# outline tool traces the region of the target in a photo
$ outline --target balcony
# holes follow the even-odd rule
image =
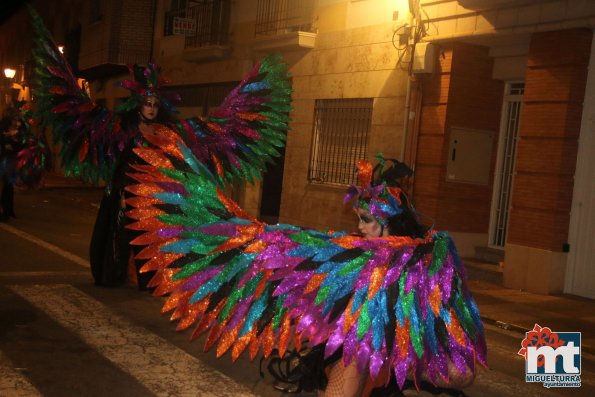
[[[182,45],[184,60],[192,62],[199,62],[223,58],[229,54],[229,46],[230,0],[205,0],[201,1],[192,1],[190,5],[183,9],[166,12],[164,39],[172,46]]]
[[[316,38],[315,30],[313,26],[314,0],[305,0],[301,1],[289,0],[259,0],[257,6],[257,11],[255,31],[255,49],[262,51],[272,51],[306,49],[310,49],[314,47]]]

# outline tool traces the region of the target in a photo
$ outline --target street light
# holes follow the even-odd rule
[[[6,78],[10,79],[14,78],[15,74],[16,74],[16,70],[11,68],[5,68],[4,70],[4,74]]]

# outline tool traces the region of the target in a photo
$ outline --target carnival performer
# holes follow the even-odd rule
[[[125,228],[127,221],[125,212],[135,205],[126,199],[125,189],[129,182],[128,174],[142,168],[143,164],[131,152],[146,145],[148,135],[159,146],[160,140],[173,134],[181,138],[197,160],[209,168],[221,183],[253,181],[261,176],[267,165],[279,155],[277,148],[283,147],[288,126],[291,97],[291,81],[279,56],[269,56],[257,63],[236,88],[232,90],[215,112],[204,118],[194,117],[177,121],[170,116],[176,112],[173,102],[180,98],[168,91],[155,63],[150,61],[146,67],[131,67],[132,78],[118,83],[131,92],[130,99],[112,111],[97,105],[81,87],[69,64],[57,48],[38,14],[30,7],[35,34],[34,58],[38,70],[35,83],[36,116],[43,126],[51,128],[54,142],[61,145],[60,156],[66,175],[92,182],[104,181],[106,188],[96,222],[90,249],[90,261],[95,284],[105,286],[116,286],[137,277],[141,289],[145,289],[147,278],[135,271],[142,265],[137,262],[129,273],[130,239],[134,237],[134,232]]]
[[[364,179],[363,184],[370,180],[370,186],[382,187],[389,193],[383,199],[381,193],[375,198],[372,192],[352,185],[345,197],[345,202],[354,201],[353,208],[358,218],[358,231],[363,238],[373,238],[393,236],[405,236],[413,238],[425,238],[430,229],[421,224],[416,212],[402,188],[403,180],[413,174],[412,170],[405,164],[397,160],[391,159],[392,165],[385,168],[385,161],[382,155],[378,155],[379,164],[373,169],[368,161],[359,161],[359,177]],[[367,374],[358,372],[355,362],[346,367],[341,363],[318,357],[324,364],[324,372],[320,373],[316,384],[327,386],[317,394],[321,397],[330,397],[371,396],[378,397],[403,395],[396,387],[392,376],[373,380]],[[449,362],[448,381],[438,380],[428,387],[434,391],[461,394],[451,389],[468,387],[473,381],[475,374],[471,371],[460,372]],[[427,388],[427,375],[422,371],[416,388]],[[391,196],[397,200],[397,206],[389,205]],[[320,350],[313,349],[313,354],[317,355]],[[310,362],[315,358],[305,359]],[[377,170],[381,171],[375,176]],[[393,391],[389,386],[393,386]]]
[[[14,206],[14,187],[19,186],[36,189],[42,185],[44,173],[51,167],[51,154],[43,136],[32,131],[30,103],[17,102],[16,106],[5,109],[3,118],[0,122],[0,209],[0,220],[5,221],[16,217]]]
[[[16,172],[16,155],[20,149],[20,143],[18,138],[18,134],[20,123],[17,117],[17,110],[11,107],[5,110],[0,125],[0,215],[0,221],[6,221],[12,217],[16,216],[14,210],[14,187]]]
[[[130,257],[136,255],[129,243],[136,235],[133,231],[125,227],[128,222],[126,215],[126,193],[123,189],[132,182],[128,174],[134,171],[134,167],[140,165],[137,157],[133,156],[132,149],[143,145],[142,133],[152,135],[158,135],[160,130],[170,129],[174,122],[173,115],[174,108],[169,100],[163,95],[157,67],[153,62],[144,68],[135,64],[131,70],[132,80],[119,83],[131,90],[131,96],[128,103],[123,106],[121,120],[121,128],[125,131],[135,131],[136,133],[125,145],[124,149],[115,160],[115,167],[106,185],[94,226],[90,247],[90,265],[95,282],[99,285],[114,286],[128,281],[137,285],[139,289],[145,290],[151,275],[147,273],[140,274],[138,271],[142,265],[143,261],[136,261]]]
[[[137,221],[129,226],[144,233],[131,243],[146,247],[142,256],[150,259],[141,270],[156,272],[150,283],[155,288],[154,295],[168,295],[163,312],[174,311],[170,319],[177,320],[179,331],[193,326],[192,339],[206,332],[205,349],[215,346],[219,357],[229,350],[234,361],[245,350],[253,360],[261,352],[267,358],[276,350],[281,358],[290,349],[301,351],[303,347],[321,352],[319,360],[310,361],[310,365],[322,368],[323,380],[311,384],[325,396],[363,395],[378,387],[399,390],[410,380],[417,388],[424,382],[441,387],[461,388],[472,382],[478,365],[486,365],[486,348],[483,327],[476,304],[466,284],[465,269],[459,258],[454,244],[446,232],[427,230],[420,225],[405,194],[387,178],[374,180],[372,163],[364,160],[358,162],[359,185],[349,187],[345,202],[352,202],[362,222],[360,230],[365,237],[332,231],[319,231],[286,224],[268,225],[250,216],[224,194],[216,177],[198,161],[180,137],[170,136],[167,143],[149,141],[149,147],[133,150],[149,165],[134,176],[139,183],[128,188],[135,196],[135,209],[128,214]],[[378,175],[384,175],[381,158]],[[322,367],[315,362],[324,360]]]

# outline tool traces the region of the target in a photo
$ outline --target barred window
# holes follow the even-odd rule
[[[313,143],[308,180],[313,183],[348,185],[356,182],[356,165],[358,160],[366,158],[369,132],[371,128],[371,122],[373,103],[373,98],[358,98],[354,99],[324,99],[316,100]]]
[[[314,9],[314,0],[258,0],[257,5],[257,9],[255,31],[255,36],[267,36],[299,31],[314,32],[312,25]]]
[[[184,0],[172,1],[169,11],[167,11],[165,16],[164,31],[164,36],[177,35],[185,35],[185,48],[192,48],[215,45],[224,45],[228,43],[229,39],[229,29],[231,10],[231,0],[190,0],[187,2]]]

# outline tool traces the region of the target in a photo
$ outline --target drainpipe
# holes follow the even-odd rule
[[[409,75],[408,78],[406,89],[404,117],[404,122],[400,157],[402,161],[406,162],[407,160],[405,157],[405,149],[408,140],[409,120],[411,117],[410,109],[411,85],[411,78]]]
[[[411,71],[416,42],[420,39],[418,36],[418,24],[420,23],[419,0],[408,0],[409,4],[409,13],[410,19],[409,24],[412,28],[408,40],[408,44],[411,48],[411,61],[409,65],[408,79],[406,89],[403,133],[401,149],[401,158],[414,172],[411,178],[409,178],[409,186],[406,187],[407,192],[413,199],[413,179],[415,176],[415,162],[417,146],[417,134],[419,126],[419,117],[421,100],[420,97],[421,93],[419,84],[415,84],[416,95],[415,96],[415,106],[413,110],[411,102],[413,85],[415,81]]]
[[[156,29],[155,30],[156,25],[156,21],[158,4],[159,0],[153,0],[152,5],[153,3],[152,18],[152,30],[150,48],[149,53],[149,57],[148,62],[154,61],[154,48]]]

